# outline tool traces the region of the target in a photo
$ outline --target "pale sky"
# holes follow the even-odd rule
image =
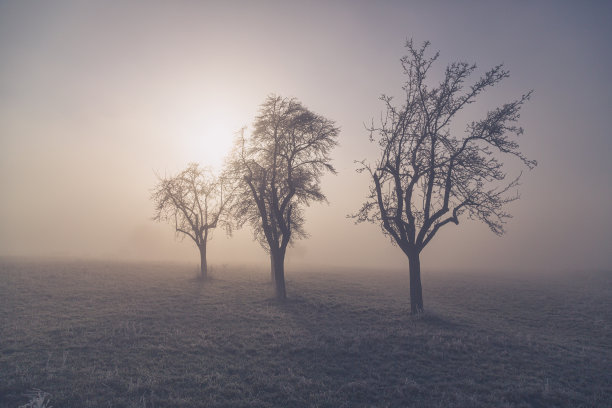
[[[353,161],[378,155],[362,125],[381,114],[380,94],[400,95],[403,77],[399,61],[408,37],[419,43],[428,39],[441,54],[439,69],[456,59],[477,63],[481,72],[503,62],[512,76],[470,108],[464,119],[480,119],[488,110],[534,88],[534,96],[522,111],[521,123],[526,130],[520,142],[524,153],[539,162],[537,169],[524,173],[520,199],[508,208],[514,215],[503,238],[493,235],[485,225],[465,219],[442,230],[422,254],[423,269],[532,271],[551,270],[612,269],[612,139],[609,128],[612,109],[612,3],[601,1],[328,1],[218,1],[14,1],[0,2],[0,255],[60,256],[198,262],[197,250],[189,241],[177,242],[171,226],[152,222],[153,208],[148,198],[157,173],[174,174],[192,161],[219,166],[236,130],[252,123],[260,103],[271,93],[299,99],[306,107],[335,121],[341,127],[340,142],[333,155],[339,174],[323,179],[329,205],[314,205],[308,209],[306,228],[311,236],[288,250],[287,265],[407,268],[406,257],[383,236],[378,226],[353,223],[346,215],[357,210],[367,192],[368,178],[356,173]],[[208,250],[210,263],[266,264],[269,260],[246,227],[229,240],[218,230]],[[460,132],[466,122],[455,124]],[[519,169],[509,165],[511,175]]]

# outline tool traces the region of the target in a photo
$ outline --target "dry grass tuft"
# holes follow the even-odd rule
[[[39,389],[34,389],[24,395],[29,398],[29,402],[23,405],[19,406],[19,408],[51,408],[54,406],[50,405],[50,399],[51,395],[48,393]]]

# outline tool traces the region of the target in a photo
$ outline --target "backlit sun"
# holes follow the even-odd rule
[[[203,109],[193,113],[182,121],[180,134],[184,145],[186,155],[190,161],[195,161],[205,166],[210,166],[215,170],[220,170],[223,164],[223,161],[230,151],[236,133],[244,124],[237,119],[235,114],[222,107],[206,106]]]

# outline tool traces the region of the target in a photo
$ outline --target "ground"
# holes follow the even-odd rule
[[[35,388],[49,393],[53,407],[550,407],[606,407],[612,400],[612,273],[598,272],[567,274],[440,273],[423,271],[425,315],[417,318],[409,316],[407,273],[384,271],[331,270],[321,271],[287,269],[288,300],[284,305],[274,302],[267,272],[246,268],[216,267],[209,281],[198,280],[196,267],[170,264],[0,259],[0,407],[17,407],[30,401],[26,394]]]

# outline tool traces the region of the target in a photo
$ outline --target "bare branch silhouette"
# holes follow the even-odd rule
[[[335,145],[339,130],[332,121],[310,111],[296,100],[270,95],[262,105],[255,121],[252,135],[247,138],[242,131],[235,144],[231,167],[232,173],[239,185],[239,199],[235,201],[233,212],[239,225],[252,224],[255,238],[270,255],[272,279],[275,283],[277,299],[286,299],[284,272],[284,262],[287,246],[296,239],[306,237],[303,207],[313,202],[327,200],[320,188],[321,176],[326,172],[336,173],[330,162],[329,153]]]
[[[228,212],[233,196],[233,190],[226,176],[216,177],[208,167],[201,168],[195,163],[190,163],[185,169],[175,176],[167,177],[158,177],[158,182],[152,191],[151,198],[155,205],[154,220],[171,222],[174,226],[178,237],[187,236],[192,239],[200,251],[201,269],[202,278],[207,277],[207,243],[212,237],[213,230],[219,226],[223,226],[230,235],[232,226],[229,221]]]
[[[528,159],[519,151],[519,146],[515,139],[524,132],[517,124],[521,107],[531,97],[531,92],[488,112],[485,118],[468,124],[463,135],[451,132],[450,124],[458,112],[475,101],[480,94],[509,76],[503,65],[495,66],[469,86],[465,82],[475,70],[476,65],[463,62],[452,63],[446,67],[443,80],[433,87],[427,81],[429,70],[440,55],[427,56],[428,42],[417,48],[410,39],[405,46],[409,54],[400,59],[407,79],[403,87],[405,98],[401,106],[394,105],[391,97],[384,95],[380,98],[387,109],[378,126],[372,124],[368,129],[371,141],[379,144],[380,157],[373,165],[361,160],[358,171],[369,174],[371,182],[368,198],[357,213],[352,215],[358,223],[367,221],[379,224],[386,235],[401,248],[409,260],[412,314],[424,311],[420,275],[420,253],[444,226],[458,223],[463,214],[486,223],[495,234],[503,235],[505,221],[512,216],[504,210],[505,205],[519,197],[510,193],[518,184],[520,176],[508,183],[498,154],[515,155],[529,170],[536,166],[536,162]]]

